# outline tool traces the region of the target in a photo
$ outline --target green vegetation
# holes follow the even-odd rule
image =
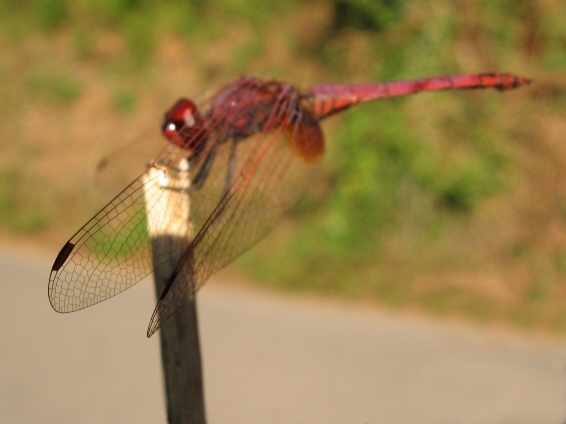
[[[30,77],[27,84],[28,89],[34,98],[40,99],[52,104],[58,103],[60,104],[72,102],[80,97],[81,91],[80,84],[71,77],[69,77],[52,70],[43,70],[37,74]]]
[[[181,2],[170,0],[0,0],[0,147],[0,229],[5,232],[29,233],[60,244],[109,198],[95,189],[92,174],[98,160],[119,146],[137,139],[150,124],[158,128],[163,111],[180,96],[196,95],[245,73],[288,81],[304,87],[320,82],[380,81],[456,73],[511,71],[536,78],[534,86],[502,94],[494,90],[429,93],[356,107],[324,123],[328,150],[320,177],[282,225],[256,249],[242,258],[239,267],[262,284],[298,291],[311,291],[444,315],[460,314],[483,322],[499,320],[526,328],[541,327],[566,332],[566,246],[566,120],[566,6],[558,0],[544,2],[499,0],[478,2],[374,0],[193,0]],[[144,161],[131,166],[133,177],[143,169]]]
[[[22,179],[18,169],[3,169],[0,173],[0,220],[4,225],[22,233],[35,233],[45,229],[46,225],[46,221],[34,199],[27,198],[24,194],[25,189],[22,185]]]

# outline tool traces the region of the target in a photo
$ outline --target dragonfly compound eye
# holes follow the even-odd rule
[[[197,109],[195,104],[191,101],[185,98],[180,98],[165,115],[164,122],[162,126],[162,132],[167,139],[172,140],[176,137],[182,128],[190,128],[194,126],[195,122],[195,116]]]

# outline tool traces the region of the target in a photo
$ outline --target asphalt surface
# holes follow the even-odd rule
[[[212,284],[205,287],[198,295],[208,420],[209,424],[251,424],[426,423],[562,424],[566,422],[566,344],[461,328],[322,303],[269,295]],[[146,339],[145,332],[154,304],[152,283],[146,280],[115,298],[79,312],[59,315],[51,309],[47,297],[47,282],[52,260],[1,248],[0,259],[0,423],[166,423],[157,336]]]

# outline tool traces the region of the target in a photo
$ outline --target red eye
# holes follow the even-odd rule
[[[185,98],[182,98],[175,103],[175,105],[165,114],[165,119],[169,121],[187,121],[187,118],[191,119],[190,118],[196,111],[196,107],[194,103],[189,100]]]
[[[177,125],[172,121],[167,121],[163,124],[162,131],[163,135],[168,139],[171,140],[175,137],[178,131]]]
[[[182,98],[175,103],[175,104],[165,115],[165,119],[162,125],[162,133],[167,139],[172,140],[176,137],[181,128],[186,127],[192,127],[195,123],[196,105],[188,99]]]

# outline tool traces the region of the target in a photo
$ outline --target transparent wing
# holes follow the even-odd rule
[[[95,182],[97,187],[104,194],[113,195],[122,190],[138,177],[156,157],[160,155],[165,145],[161,134],[158,128],[152,128],[139,132],[125,143],[118,146],[99,161],[95,170]]]
[[[169,267],[172,261],[176,266],[156,307],[148,329],[148,336],[156,331],[188,296],[193,295],[213,273],[234,260],[268,233],[280,218],[302,196],[315,169],[313,157],[318,157],[322,151],[323,141],[318,123],[308,114],[294,114],[294,121],[288,120],[289,115],[298,111],[296,102],[288,101],[289,97],[256,87],[255,79],[235,83],[231,99],[237,99],[237,106],[225,96],[226,90],[212,99],[213,108],[209,109],[205,151],[190,163],[189,179],[194,182],[208,168],[202,186],[190,187],[190,225],[185,225],[163,252],[152,255],[148,238],[148,210],[154,227],[167,235],[176,225],[171,218],[179,209],[179,196],[169,196],[164,180],[174,180],[189,153],[170,143],[155,160],[148,171],[138,177],[75,234],[65,245],[56,259],[50,275],[48,294],[53,308],[60,312],[70,312],[96,304],[127,289],[161,266]],[[280,104],[264,107],[275,97]],[[258,98],[265,103],[258,105]]]
[[[152,272],[153,266],[148,241],[146,213],[146,207],[151,208],[165,192],[161,190],[155,190],[155,197],[147,199],[144,193],[152,186],[159,186],[162,179],[177,170],[172,164],[168,167],[159,167],[158,163],[177,164],[184,152],[172,145],[168,145],[151,167],[154,171],[151,178],[144,178],[145,173],[135,180],[89,221],[68,241],[60,252],[52,268],[49,281],[48,294],[51,305],[57,312],[72,312],[92,305],[107,299],[127,289]],[[182,256],[183,246],[171,246],[171,255]]]
[[[289,133],[282,127],[273,132],[259,135],[244,141],[237,146],[239,160],[234,173],[234,179],[227,192],[222,195],[219,201],[214,202],[212,210],[207,198],[208,194],[216,190],[203,190],[193,193],[191,200],[191,218],[195,224],[195,237],[173,274],[153,313],[148,329],[148,337],[152,335],[174,312],[186,299],[197,291],[211,275],[234,260],[265,236],[288,210],[301,198],[317,168],[315,163],[303,160],[293,149],[289,139]],[[223,184],[222,178],[216,178],[209,184],[220,188]],[[218,161],[214,165],[226,169],[225,163]],[[228,150],[228,146],[223,146],[223,150]],[[213,173],[217,177],[222,173]]]

